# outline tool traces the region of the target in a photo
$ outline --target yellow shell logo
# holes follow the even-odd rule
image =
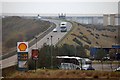
[[[26,51],[27,47],[28,46],[24,43],[21,43],[21,45],[20,43],[18,47],[20,51]]]

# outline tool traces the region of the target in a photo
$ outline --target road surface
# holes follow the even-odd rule
[[[92,65],[95,70],[99,70],[103,71],[101,70],[106,71],[111,71],[115,70],[118,66],[118,64],[112,64],[112,68],[110,64],[103,64],[103,70],[102,68],[102,64],[94,64]]]
[[[52,44],[55,45],[58,41],[58,37],[59,39],[59,40],[63,38],[67,32],[59,32],[61,31],[55,32],[52,31],[44,37],[39,41],[37,43],[37,47],[40,48],[42,47],[44,43],[51,45],[51,36],[53,36],[52,40]],[[16,63],[17,65],[17,54],[15,55],[10,57],[6,59],[2,60],[2,68],[4,68],[15,65]],[[60,22],[63,22],[60,20],[46,19],[43,20],[49,21],[55,23],[57,28],[59,27]],[[29,48],[29,58],[31,55],[31,50],[32,48],[36,48],[36,44],[35,44]],[[72,25],[73,24],[69,23],[67,24],[68,28],[67,26],[68,31],[71,29]],[[48,37],[49,39],[50,40],[47,39]],[[1,61],[0,60],[0,62],[1,62]]]

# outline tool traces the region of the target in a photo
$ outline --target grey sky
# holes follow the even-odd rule
[[[118,2],[3,2],[2,5],[2,12],[5,13],[32,13],[47,14],[56,14],[60,13],[73,14],[114,14],[118,13]]]

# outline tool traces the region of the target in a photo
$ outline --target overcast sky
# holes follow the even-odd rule
[[[110,1],[106,0],[107,1],[109,2],[102,2],[102,0],[98,0],[98,2],[94,1],[96,0],[91,0],[91,2],[89,2],[86,0],[82,1],[74,0],[65,1],[67,0],[61,0],[55,1],[57,0],[52,0],[51,2],[48,0],[39,1],[33,0],[35,1],[31,0],[30,2],[27,0],[26,1],[28,2],[23,2],[25,1],[21,0],[21,2],[17,2],[13,0],[10,3],[9,1],[11,0],[4,0],[2,3],[2,12],[5,13],[29,13],[33,14],[31,13],[47,14],[56,14],[60,13],[73,14],[117,14],[118,12],[118,3],[117,1],[119,0],[108,0]]]

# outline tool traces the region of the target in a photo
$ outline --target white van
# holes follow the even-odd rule
[[[66,26],[67,24],[67,22],[62,22],[61,21],[60,26]]]
[[[60,25],[60,31],[63,32],[67,32],[67,22],[61,22]]]
[[[72,63],[61,63],[59,67],[59,69],[70,70],[81,70],[80,66]]]
[[[76,69],[83,70],[94,70],[91,65],[92,63],[90,59],[86,58],[75,57],[63,56],[56,56],[57,60],[57,62],[59,65],[59,69],[72,69],[76,70],[74,69],[78,70]]]

